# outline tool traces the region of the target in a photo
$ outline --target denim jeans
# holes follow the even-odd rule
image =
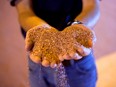
[[[97,76],[97,72],[95,63],[93,54],[91,52],[91,54],[87,56],[82,58],[83,59],[78,60],[74,61],[76,60],[64,61],[63,63],[65,67],[66,72],[68,79],[70,87],[96,87]],[[56,81],[55,77],[56,73],[54,72],[56,72],[55,69],[48,67],[44,67],[39,64],[37,64],[30,60],[30,57],[29,60],[29,75],[30,83],[31,87],[56,87]]]

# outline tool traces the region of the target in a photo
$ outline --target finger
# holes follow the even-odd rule
[[[30,58],[33,62],[37,63],[41,63],[41,57],[40,56],[36,56],[32,54],[34,53],[30,53]]]
[[[91,41],[90,39],[86,42],[88,43],[88,47],[92,47],[93,45],[92,39]]]
[[[68,55],[70,54],[67,54],[63,55],[63,58],[67,60],[70,60],[72,58]]]
[[[82,58],[82,56],[75,52],[71,52],[70,54],[71,58],[77,60]]]
[[[92,29],[93,37],[93,46],[97,40],[96,36],[94,31]]]
[[[84,56],[86,56],[90,54],[91,52],[91,48],[87,48],[83,46]]]
[[[81,45],[82,46],[79,46],[75,47],[75,52],[82,56],[83,56],[87,55],[85,53],[85,47]]]
[[[26,51],[31,51],[34,45],[35,44],[31,41],[25,41],[26,45],[25,43],[25,47]]]
[[[90,54],[91,50],[91,48],[87,48],[83,46],[80,46],[82,47],[77,49],[77,53],[78,53],[82,56],[86,56]]]
[[[30,33],[27,33],[25,41],[25,49],[28,51],[30,51],[32,48],[34,44],[34,43],[30,35]]]
[[[59,59],[60,61],[64,61],[64,59],[62,55],[59,55]]]
[[[76,52],[80,55],[82,56],[86,55],[84,53],[84,49],[80,46],[76,48]]]
[[[70,54],[69,52],[70,58],[71,56],[72,60],[75,54],[75,52],[71,52]]]
[[[50,64],[48,60],[45,59],[42,61],[42,65],[45,67],[49,67]]]
[[[53,68],[57,67],[57,65],[55,61],[53,61],[50,65],[51,68]]]
[[[77,53],[76,52],[73,56],[74,61],[75,60],[78,60],[82,58],[82,56],[81,56]]]

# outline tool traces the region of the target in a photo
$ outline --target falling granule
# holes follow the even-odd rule
[[[60,87],[70,87],[69,83],[68,82],[67,73],[66,75],[65,69],[62,63],[57,67],[56,68],[56,75],[57,85],[55,86]]]
[[[56,72],[57,82],[57,87],[70,87],[68,83],[68,79],[66,74],[65,69],[58,56],[62,54],[63,55],[65,53],[76,52],[76,49],[80,46],[82,45],[83,46],[87,48],[91,48],[93,45],[94,35],[92,31],[87,28],[82,26],[78,27],[77,25],[74,25],[70,26],[66,28],[62,31],[59,31],[54,28],[49,29],[47,28],[39,29],[35,29],[29,30],[29,32],[27,34],[26,38],[28,41],[28,42],[32,41],[30,42],[34,43],[34,46],[32,50],[33,55],[39,56],[43,60],[45,59],[49,61],[49,63],[52,63],[54,60],[57,64],[61,63],[62,64],[58,67],[56,67],[56,70],[57,74]]]

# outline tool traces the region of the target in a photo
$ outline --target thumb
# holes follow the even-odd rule
[[[25,48],[27,51],[31,51],[31,50],[33,47],[34,43],[32,37],[31,33],[32,35],[32,33],[28,31],[26,35],[25,44]]]
[[[25,47],[26,51],[31,51],[32,47],[33,49],[34,44],[31,40],[30,38],[26,38],[25,41]]]

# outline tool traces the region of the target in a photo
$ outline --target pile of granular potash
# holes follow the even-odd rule
[[[81,45],[82,45],[87,48],[91,48],[92,47],[94,42],[95,36],[93,32],[93,31],[86,27],[80,24],[76,25],[76,24],[65,28],[62,32],[65,37],[67,40],[67,41],[71,41],[67,43],[69,43],[69,44],[75,41],[76,39],[76,42],[80,44]]]
[[[54,62],[58,63],[60,62],[58,57],[60,54],[69,53],[76,50],[78,47],[82,45],[83,46],[87,48],[91,48],[93,46],[94,36],[93,32],[89,29],[83,26],[71,25],[73,26],[70,26],[66,28],[62,31],[59,31],[54,28],[48,29],[49,28],[37,29],[30,30],[30,33],[28,32],[27,38],[31,38],[33,40],[31,40],[34,44],[34,46],[32,50],[33,54],[37,56],[40,56],[42,58],[46,58],[46,60],[47,60],[51,63],[52,61],[56,61]]]
[[[54,62],[59,63],[60,62],[58,56],[62,50],[61,45],[60,39],[58,39],[59,32],[55,29],[53,28],[51,29],[44,29],[40,37],[38,38],[34,38],[36,39],[35,42],[33,50],[33,54],[37,56],[41,56],[41,58],[43,58],[47,60],[51,63],[52,61],[56,61]]]

